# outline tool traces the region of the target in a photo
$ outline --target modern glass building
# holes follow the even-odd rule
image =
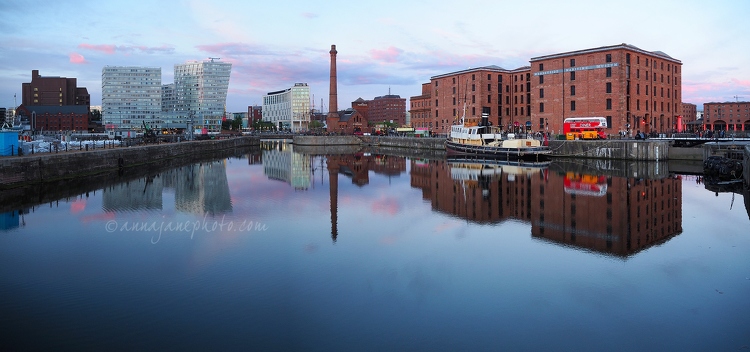
[[[201,62],[195,61],[174,65],[174,93],[176,100],[176,113],[175,120],[184,118],[191,123],[196,130],[202,130],[212,134],[220,132],[222,119],[225,113],[226,100],[231,70],[231,63],[218,62],[216,57]]]
[[[262,120],[271,122],[280,129],[284,130],[299,131],[308,129],[310,120],[310,90],[307,83],[296,83],[293,87],[280,91],[270,92],[263,97],[262,116]]]
[[[144,123],[151,128],[161,128],[162,123],[161,116],[162,107],[161,68],[157,67],[111,66],[107,66],[102,69],[102,120],[106,129],[142,129]]]

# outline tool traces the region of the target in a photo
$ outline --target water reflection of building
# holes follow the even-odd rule
[[[103,209],[108,212],[163,209],[163,192],[168,189],[174,189],[175,201],[175,209],[179,211],[197,214],[218,214],[231,212],[232,207],[227,178],[225,160],[206,162],[184,166],[166,171],[154,176],[147,177],[110,186],[103,190]]]
[[[311,156],[293,152],[293,145],[285,143],[273,143],[273,147],[262,151],[262,159],[264,170],[264,174],[271,179],[279,180],[287,183],[298,190],[307,190],[311,185]]]
[[[583,175],[572,173],[561,174],[551,173],[547,183],[539,185],[539,195],[534,208],[538,210],[538,214],[533,214],[532,236],[596,251],[622,256],[628,256],[650,246],[661,243],[682,232],[682,182],[678,178],[644,179],[604,176]]]
[[[434,210],[450,214],[462,218],[481,223],[492,223],[512,219],[530,221],[532,211],[531,194],[534,185],[544,182],[546,175],[546,169],[535,167],[523,168],[511,165],[493,165],[482,168],[482,164],[470,163],[454,163],[431,161],[427,164],[418,160],[412,160],[412,168],[411,185],[422,190],[424,198],[430,200]]]
[[[111,185],[103,189],[102,202],[103,210],[107,212],[162,209],[162,196],[164,187],[161,176],[151,176],[116,184]]]
[[[179,211],[196,214],[207,214],[212,215],[232,212],[232,206],[226,172],[226,160],[217,161],[194,164],[171,170],[162,174],[165,187],[174,188],[175,196],[175,209]]]
[[[415,159],[410,161],[411,168],[410,177],[410,183],[412,187],[422,190],[422,198],[426,200],[431,200],[432,198],[431,186],[432,182],[432,170],[437,162],[424,159]]]
[[[14,211],[16,210],[8,212],[0,213],[0,231],[6,231],[14,229],[19,227],[23,221],[22,219],[23,215],[28,213],[28,210],[24,211]]]
[[[329,191],[331,222],[331,234],[333,242],[336,242],[338,234],[337,222],[338,218],[338,175],[342,174],[352,179],[352,183],[360,187],[369,184],[369,171],[389,176],[396,176],[406,171],[406,162],[405,158],[392,156],[364,154],[357,154],[355,155],[330,155],[326,156],[326,162],[329,175]]]
[[[511,219],[525,221],[531,223],[531,235],[535,238],[620,256],[628,256],[652,245],[661,243],[682,232],[682,182],[677,178],[641,179],[573,173],[559,173],[537,168],[515,169],[493,165],[449,163],[450,162],[411,160],[411,185],[422,190],[423,198],[430,200],[434,210],[479,223],[496,223]]]

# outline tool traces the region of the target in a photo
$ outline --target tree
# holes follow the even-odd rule
[[[316,120],[314,120],[310,122],[309,127],[311,129],[323,128],[324,126],[325,125],[321,122]]]
[[[221,125],[221,129],[224,130],[230,130],[232,126],[232,121],[230,120],[223,120]]]
[[[97,109],[90,110],[90,114],[89,112],[90,117],[90,121],[95,122],[100,122],[102,117],[101,111]]]

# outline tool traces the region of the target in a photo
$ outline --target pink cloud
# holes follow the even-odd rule
[[[78,64],[86,64],[88,63],[83,55],[76,53],[72,53],[69,55],[70,61],[71,63]]]
[[[392,235],[391,235],[383,237],[379,241],[380,243],[386,245],[391,245],[395,244],[398,240],[398,238]]]
[[[103,53],[111,55],[118,51],[128,53],[128,52],[139,51],[143,53],[149,54],[160,53],[164,53],[168,54],[174,52],[174,48],[166,45],[156,47],[138,46],[120,46],[108,44],[94,44],[82,43],[78,45],[78,48],[83,49],[102,52]]]
[[[112,45],[98,45],[83,43],[78,45],[78,48],[91,50],[98,51],[108,54],[113,54],[116,50],[116,46]]]
[[[745,92],[750,91],[750,81],[746,80],[732,79],[728,81],[715,83],[709,83],[701,82],[697,83],[689,82],[684,82],[682,86],[682,101],[697,104],[700,111],[702,104],[710,102],[729,102],[737,100],[746,101],[750,98]]]
[[[381,197],[381,198],[374,201],[370,210],[374,213],[383,213],[388,214],[392,216],[398,214],[400,207],[398,201],[392,198]]]
[[[112,220],[115,219],[115,213],[113,212],[105,212],[105,213],[90,215],[85,216],[81,217],[81,222],[86,223],[88,223],[98,221]]]
[[[230,54],[228,53],[243,54],[252,54],[252,48],[248,45],[240,43],[217,43],[219,44],[198,45],[196,48],[203,51],[211,53],[223,53]]]
[[[448,230],[458,227],[458,224],[453,222],[442,222],[444,223],[437,224],[434,228],[434,232],[437,233],[441,233]]]
[[[72,214],[76,214],[82,212],[86,207],[86,200],[84,199],[78,199],[70,204],[70,210]]]
[[[394,47],[390,47],[384,50],[380,50],[374,49],[369,52],[372,58],[379,61],[383,61],[389,63],[396,63],[397,59],[403,52],[403,50]]]

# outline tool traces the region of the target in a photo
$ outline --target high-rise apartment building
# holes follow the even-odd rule
[[[162,128],[161,114],[162,108],[162,102],[161,67],[110,66],[102,68],[102,121],[106,129],[141,129],[145,123],[149,128]]]
[[[182,64],[174,65],[174,92],[176,99],[176,112],[180,115],[179,119],[186,118],[196,129],[200,128],[208,132],[220,132],[222,120],[225,114],[225,108],[232,63],[220,62],[215,58],[203,61],[193,61]]]
[[[162,112],[172,112],[177,111],[177,99],[175,91],[175,83],[166,84],[162,85]]]
[[[299,131],[308,129],[310,120],[310,90],[307,83],[295,83],[293,87],[280,91],[270,92],[263,97],[262,113],[264,121],[272,122],[278,128],[284,130]]]

